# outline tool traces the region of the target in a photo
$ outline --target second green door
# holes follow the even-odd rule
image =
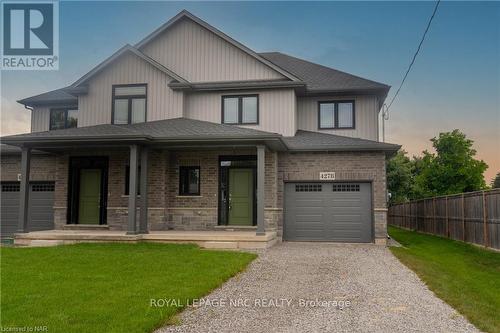
[[[229,204],[228,225],[249,226],[253,225],[253,191],[254,185],[253,174],[253,170],[241,168],[242,169],[229,169]]]
[[[80,189],[79,193],[78,224],[100,224],[100,208],[101,178],[101,169],[81,169],[80,174]]]

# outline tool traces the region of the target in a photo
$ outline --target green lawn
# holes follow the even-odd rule
[[[455,308],[472,322],[476,327],[487,332],[500,332],[500,253],[482,249],[475,246],[434,236],[403,230],[389,226],[389,235],[403,245],[403,248],[392,247],[391,250],[404,264],[417,273],[420,277],[436,295]]]
[[[183,303],[188,299],[202,297],[245,268],[256,256],[248,253],[202,250],[193,245],[159,244],[144,243],[136,244],[82,244],[44,248],[1,248],[1,327],[47,326],[49,332],[149,332],[167,322],[183,307],[150,307],[151,299],[179,299]]]

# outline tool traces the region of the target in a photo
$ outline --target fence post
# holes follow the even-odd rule
[[[415,205],[413,201],[410,206],[410,210],[412,222],[413,230],[416,231],[416,226],[415,209]]]
[[[450,238],[449,225],[449,220],[448,203],[448,196],[445,197],[445,202],[446,220],[446,234],[447,238]]]
[[[406,203],[405,202],[404,207],[405,223],[404,221],[405,225],[405,228],[411,229],[408,224],[408,213],[407,211],[408,203]]]
[[[462,225],[463,233],[462,238],[465,243],[466,236],[465,238],[465,203],[464,196],[463,192],[461,196],[462,210]]]
[[[434,197],[432,202],[432,206],[433,224],[433,234],[437,235],[437,230],[436,217],[436,213],[435,206],[436,198]]]
[[[487,213],[487,202],[486,197],[484,189],[482,192],[483,208],[483,228],[484,246],[487,247],[488,247],[488,239],[489,241],[488,233],[487,218],[488,220]]]

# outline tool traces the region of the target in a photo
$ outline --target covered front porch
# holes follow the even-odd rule
[[[26,245],[53,245],[86,241],[123,241],[128,242],[147,241],[195,243],[208,248],[263,248],[273,245],[277,238],[277,225],[281,211],[276,206],[276,183],[277,149],[281,143],[267,133],[245,129],[239,138],[231,126],[225,126],[221,133],[220,125],[182,119],[154,122],[162,128],[147,129],[151,132],[164,131],[170,135],[177,130],[177,136],[171,138],[163,137],[153,139],[149,134],[144,136],[115,134],[87,135],[88,128],[55,131],[48,137],[26,137],[13,140],[21,149],[21,171],[18,231],[15,236],[15,243]],[[56,157],[54,204],[54,230],[32,232],[29,226],[29,179],[31,164],[31,152],[34,148],[54,153]],[[190,138],[178,128],[189,125]],[[106,132],[116,131],[116,127],[105,128]],[[61,132],[61,138],[55,136],[56,132]],[[199,135],[191,136],[194,129]],[[119,126],[120,131],[128,127]]]

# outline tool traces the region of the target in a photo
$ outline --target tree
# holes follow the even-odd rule
[[[413,185],[413,171],[414,167],[412,161],[406,155],[406,151],[400,150],[395,156],[388,160],[386,169],[387,175],[387,187],[390,194],[391,192],[390,203],[399,203],[407,201],[410,199]]]
[[[484,189],[486,186],[483,175],[488,166],[484,161],[475,159],[476,152],[472,147],[473,141],[467,138],[466,135],[456,129],[451,132],[440,133],[439,137],[431,139],[436,153],[432,153],[424,151],[423,156],[418,163],[418,172],[415,176],[414,192],[417,197],[424,197],[459,193]]]
[[[491,185],[492,188],[500,188],[500,173],[499,171],[496,175],[496,177],[492,180]]]

